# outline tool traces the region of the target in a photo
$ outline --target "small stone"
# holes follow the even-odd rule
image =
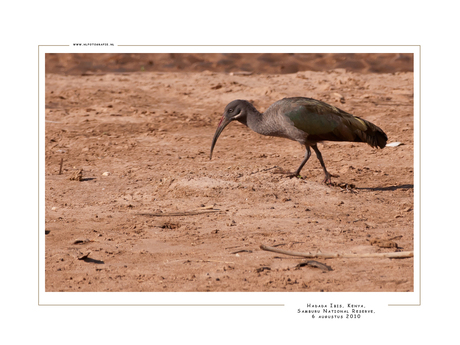
[[[81,181],[82,179],[83,171],[84,170],[80,169],[75,171],[69,176],[69,180]]]
[[[335,100],[340,102],[341,103],[345,103],[345,99],[344,96],[338,93],[333,93],[334,98]]]

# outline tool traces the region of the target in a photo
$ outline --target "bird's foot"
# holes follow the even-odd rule
[[[304,179],[304,177],[303,177],[299,174],[293,173],[289,173],[287,176],[290,178],[295,178],[293,177],[300,179]]]
[[[327,186],[332,186],[332,182],[330,178],[326,178],[321,182],[324,184],[329,185]]]
[[[289,178],[294,178],[303,179],[305,178],[301,176],[299,171],[295,171],[297,172],[288,172],[286,173]]]
[[[325,174],[325,179],[321,182],[323,183],[330,186],[333,185],[332,180],[331,182],[331,177],[338,178],[339,176],[340,175],[335,175],[328,173]]]

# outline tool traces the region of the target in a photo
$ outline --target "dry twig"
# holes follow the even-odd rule
[[[236,254],[241,252],[245,252],[252,253],[252,250],[241,249],[241,250],[236,251],[229,253],[232,254]]]
[[[299,268],[305,266],[309,266],[319,268],[323,270],[324,271],[333,271],[332,267],[329,266],[314,260],[310,260],[300,263],[294,267]]]
[[[326,259],[333,258],[373,258],[377,257],[396,258],[408,258],[413,257],[413,251],[400,252],[384,253],[353,254],[328,253],[318,253],[314,254],[297,252],[288,251],[272,247],[262,245],[259,247],[263,250],[275,252],[287,255],[304,257],[307,258],[322,258]]]
[[[179,212],[174,212],[154,213],[138,213],[138,215],[145,216],[157,217],[166,216],[185,216],[202,214],[209,213],[221,212],[221,210],[215,209],[204,209],[200,210],[189,211]]]

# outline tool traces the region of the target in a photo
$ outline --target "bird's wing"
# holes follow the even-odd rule
[[[295,127],[307,133],[310,139],[317,140],[339,140],[354,141],[357,135],[357,131],[367,131],[367,124],[362,120],[335,107],[327,104],[323,102],[311,99],[301,99],[291,103],[289,110],[284,114],[291,120]]]

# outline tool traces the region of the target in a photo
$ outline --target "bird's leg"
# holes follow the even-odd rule
[[[306,145],[306,152],[304,158],[299,167],[294,174],[293,177],[299,176],[300,174],[300,172],[305,164],[306,164],[311,155],[311,153],[310,146]]]
[[[331,184],[331,176],[332,176],[327,170],[325,164],[323,160],[322,155],[318,148],[316,144],[314,145],[312,145],[313,150],[314,150],[321,165],[323,169],[325,174],[325,178],[322,183]]]

